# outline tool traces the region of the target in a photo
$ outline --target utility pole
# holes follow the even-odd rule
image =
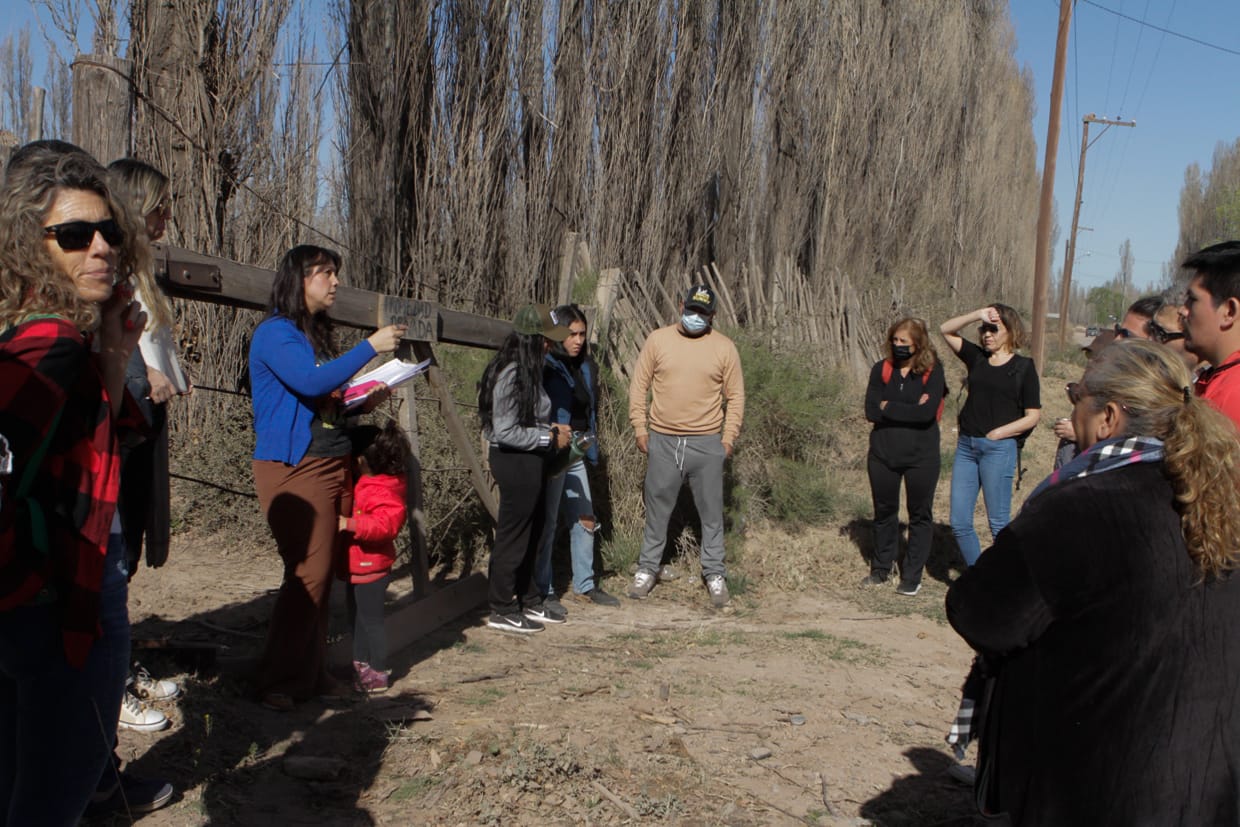
[[[1039,214],[1036,237],[1035,266],[1033,291],[1032,356],[1038,371],[1042,370],[1045,339],[1050,250],[1049,245],[1055,169],[1061,117],[1066,55],[1073,0],[1061,0],[1058,27],[1058,32],[1049,115]]]
[[[1073,217],[1061,280],[1060,299],[1060,315],[1058,345],[1061,350],[1065,347],[1068,322],[1068,310],[1072,272],[1074,264],[1076,241],[1081,203],[1087,148],[1093,144],[1089,140],[1089,127],[1091,123],[1100,123],[1106,126],[1094,139],[1095,143],[1112,126],[1135,127],[1135,121],[1127,121],[1098,118],[1092,113],[1083,117],[1083,131]]]

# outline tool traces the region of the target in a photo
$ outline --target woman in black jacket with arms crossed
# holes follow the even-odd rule
[[[932,530],[932,505],[940,470],[940,436],[938,422],[945,393],[945,377],[923,321],[904,317],[889,328],[884,346],[885,358],[872,367],[865,399],[866,419],[873,423],[867,465],[874,507],[875,545],[870,572],[861,585],[878,585],[887,582],[896,560],[899,541],[899,492],[901,480],[905,485],[909,523],[908,547],[897,592],[909,596],[917,594],[930,547]]]

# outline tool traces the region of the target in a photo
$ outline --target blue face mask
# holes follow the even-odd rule
[[[700,335],[706,331],[710,324],[709,320],[701,314],[689,312],[684,312],[680,320],[681,326],[690,336],[696,336]]]

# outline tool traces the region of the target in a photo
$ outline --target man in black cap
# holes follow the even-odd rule
[[[639,600],[648,596],[657,578],[667,537],[668,522],[683,483],[689,482],[701,521],[701,567],[713,606],[722,608],[729,602],[724,565],[723,522],[723,465],[731,455],[744,415],[744,386],[739,356],[732,340],[712,328],[716,307],[715,291],[703,283],[690,288],[682,302],[679,322],[654,330],[647,339],[638,358],[631,383],[629,413],[638,449],[649,457],[644,489],[646,519],[638,570],[628,596]]]

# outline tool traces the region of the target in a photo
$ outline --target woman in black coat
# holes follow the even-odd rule
[[[1240,592],[1240,577],[1232,572],[1240,558],[1240,448],[1231,424],[1191,393],[1192,380],[1182,361],[1164,345],[1130,340],[1105,349],[1069,389],[1080,455],[1040,484],[988,552],[953,584],[947,596],[947,615],[954,628],[980,653],[990,677],[982,713],[977,796],[984,813],[1006,813],[1015,825],[1240,825]]]
[[[885,358],[872,367],[865,399],[865,416],[874,426],[871,433],[867,467],[874,509],[875,546],[869,575],[861,582],[863,586],[884,584],[889,578],[896,560],[899,542],[899,506],[901,482],[905,488],[909,518],[908,547],[897,592],[910,597],[917,594],[930,549],[932,532],[932,504],[941,468],[939,423],[945,391],[944,371],[930,342],[924,321],[906,317],[890,326],[884,345]]]

